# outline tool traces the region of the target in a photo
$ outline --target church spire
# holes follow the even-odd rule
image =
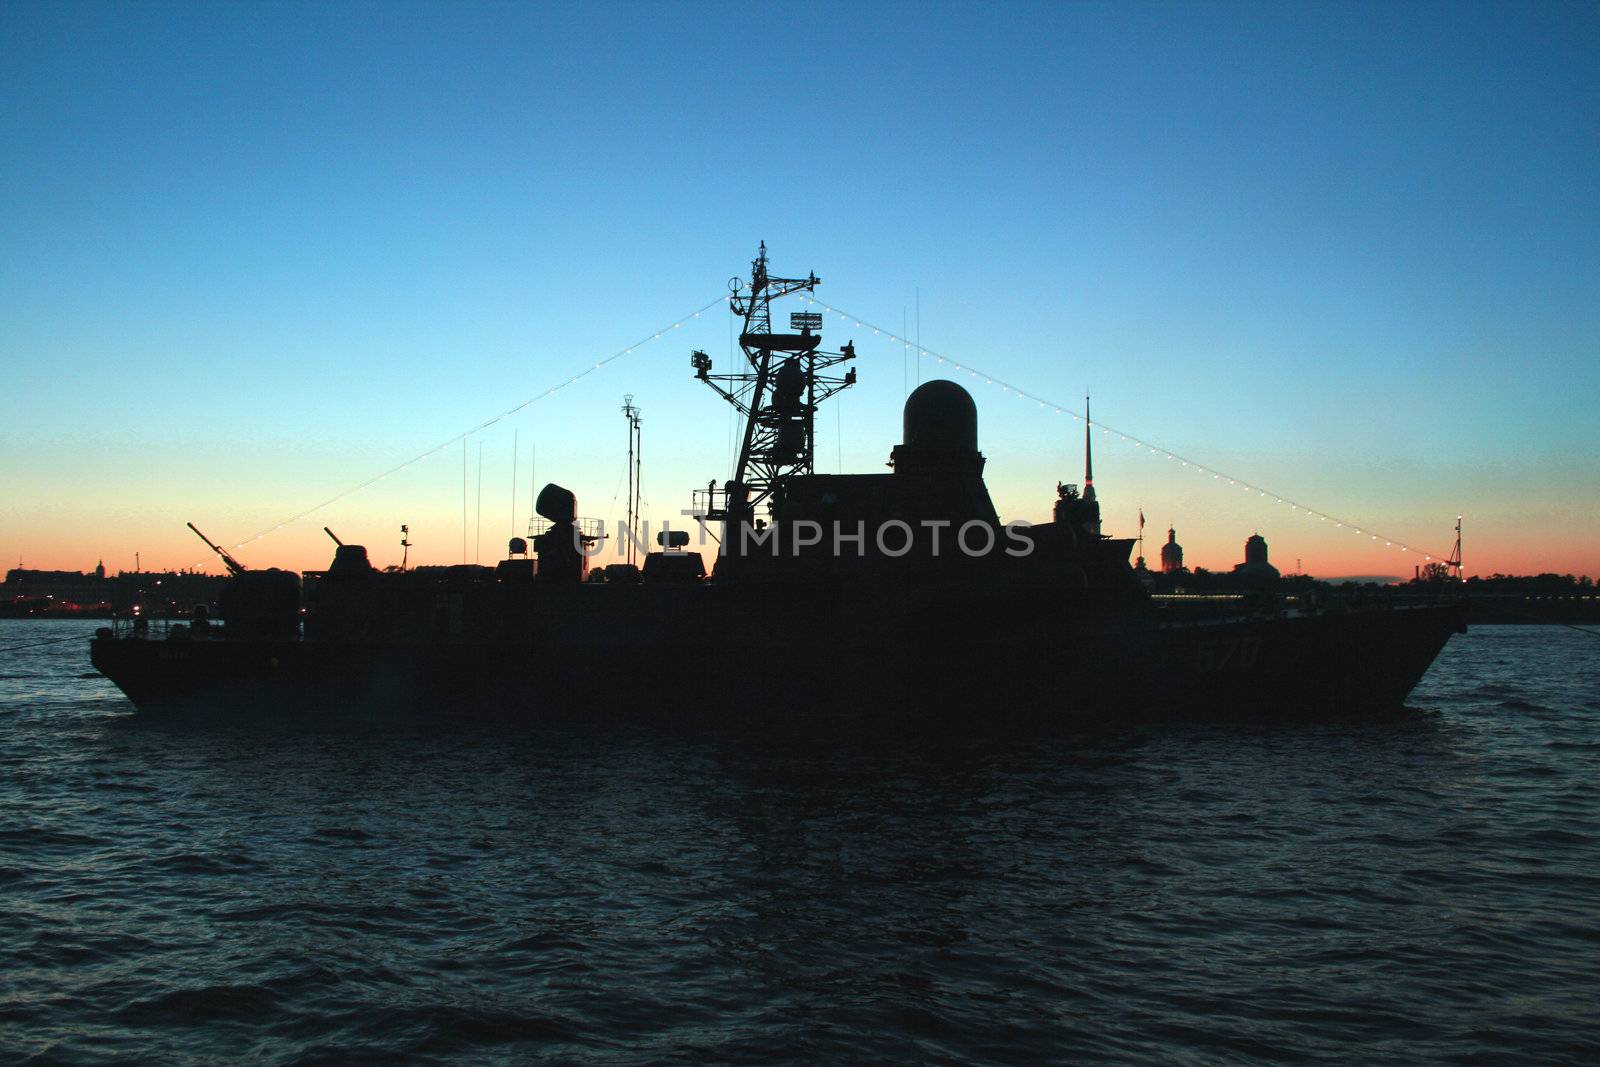
[[[1082,498],[1086,516],[1085,529],[1096,538],[1101,536],[1101,524],[1100,511],[1093,484],[1092,461],[1092,422],[1089,409],[1089,398],[1086,394],[1084,419],[1085,425],[1085,465],[1084,486]]]
[[[1085,454],[1084,499],[1090,501],[1095,500],[1095,492],[1093,486],[1092,461],[1092,420],[1090,414],[1090,399],[1086,394],[1085,403]]]

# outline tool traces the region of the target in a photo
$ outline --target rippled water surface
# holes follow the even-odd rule
[[[0,653],[0,1061],[214,1063],[808,1061],[1047,1062],[1600,1062],[1600,639],[1557,627],[1487,627],[1453,639],[1403,715],[1357,722],[1161,724],[1049,736],[839,744],[645,731],[490,729],[452,735],[375,723],[324,729],[146,722],[88,666],[85,643],[72,641]],[[93,624],[0,622],[0,648],[92,630]]]

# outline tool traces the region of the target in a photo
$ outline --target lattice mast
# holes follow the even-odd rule
[[[741,278],[730,279],[730,311],[744,321],[739,343],[747,367],[732,373],[712,374],[712,359],[703,351],[695,350],[690,360],[697,376],[735,407],[746,420],[739,455],[732,478],[719,489],[714,485],[695,496],[696,509],[709,519],[742,521],[764,502],[770,511],[781,496],[786,478],[814,472],[815,415],[821,403],[856,382],[853,367],[840,376],[834,370],[855,357],[853,343],[846,343],[838,352],[820,350],[822,318],[819,312],[793,312],[790,317],[791,333],[774,334],[771,321],[771,302],[796,293],[813,291],[820,281],[813,273],[802,279],[776,278],[768,274],[767,251],[762,241],[752,267],[748,290]]]

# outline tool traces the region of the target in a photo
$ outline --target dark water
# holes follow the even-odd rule
[[[136,720],[74,642],[0,654],[0,1061],[213,1063],[806,1061],[997,1062],[1597,1062],[1600,1051],[1600,639],[1554,627],[1488,627],[1454,639],[1402,716],[1350,723],[1162,725],[1047,738],[829,747],[742,737],[488,731],[446,738],[383,725],[306,733],[247,727],[164,726]],[[0,623],[0,646],[72,633],[73,623]]]

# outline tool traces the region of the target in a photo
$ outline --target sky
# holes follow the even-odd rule
[[[1600,8],[1583,4],[819,4],[734,8],[684,4],[8,4],[0,16],[0,563],[60,569],[218,567],[183,524],[191,520],[251,566],[325,567],[332,554],[323,526],[393,564],[407,523],[413,563],[493,562],[526,523],[534,481],[573,488],[583,515],[622,516],[626,394],[643,410],[645,514],[679,523],[691,489],[731,474],[731,412],[688,368],[696,347],[730,368],[733,320],[717,302],[765,240],[775,275],[819,275],[828,344],[856,341],[859,383],[819,414],[819,471],[880,472],[899,435],[902,399],[918,380],[957,375],[976,398],[990,489],[1003,519],[1048,520],[1057,481],[1082,478],[1082,396],[1114,433],[1096,435],[1095,479],[1108,533],[1161,540],[1173,525],[1191,566],[1230,567],[1258,531],[1285,572],[1409,576],[1421,553],[1447,554],[1463,517],[1467,573],[1600,573]]]

